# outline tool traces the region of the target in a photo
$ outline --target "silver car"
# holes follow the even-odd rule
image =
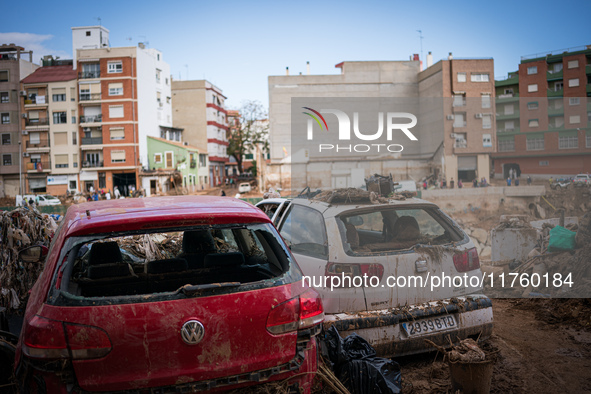
[[[290,199],[267,199],[257,204],[273,221],[290,248],[308,281],[322,296],[326,315],[325,325],[335,325],[343,336],[355,332],[370,342],[381,356],[390,357],[418,353],[434,349],[423,340],[428,339],[444,347],[466,337],[485,339],[491,335],[493,326],[492,302],[489,298],[481,294],[483,278],[476,248],[464,231],[434,204],[420,199],[390,200],[386,203],[373,204],[369,201],[344,204],[327,203],[303,198]]]

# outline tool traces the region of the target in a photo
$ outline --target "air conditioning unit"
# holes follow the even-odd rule
[[[452,120],[454,119],[454,115],[447,115],[446,118],[448,120]]]
[[[28,157],[31,155],[27,152],[23,152],[23,157]]]
[[[22,135],[28,135],[28,131],[27,130],[23,130],[22,133]]]
[[[483,118],[483,114],[481,113],[476,113],[475,116],[476,119],[479,119]]]
[[[27,95],[27,94],[26,90],[22,90],[21,92],[20,90],[20,96],[26,97]]]

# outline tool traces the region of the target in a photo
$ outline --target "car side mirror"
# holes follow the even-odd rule
[[[48,248],[42,245],[35,245],[22,249],[19,253],[19,259],[24,262],[29,262],[33,263],[42,261],[47,254]]]

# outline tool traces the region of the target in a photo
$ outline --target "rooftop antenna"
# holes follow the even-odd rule
[[[102,19],[99,17],[95,18],[98,20],[99,24],[99,26],[103,27],[102,26]]]
[[[422,34],[422,30],[415,30],[419,33],[420,42],[421,58],[422,61],[423,57],[423,51],[422,42],[423,38],[424,38]]]

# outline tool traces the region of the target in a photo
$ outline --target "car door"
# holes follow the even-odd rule
[[[290,204],[290,200],[264,200],[256,204],[259,209],[263,210],[272,221],[275,226],[278,227],[279,221],[284,215]]]

